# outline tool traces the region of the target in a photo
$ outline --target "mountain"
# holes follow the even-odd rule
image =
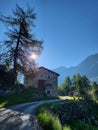
[[[79,64],[76,66],[68,68],[64,67],[64,66],[53,69],[53,71],[54,71],[60,74],[59,79],[59,84],[63,82],[66,76],[70,76],[71,78],[74,74],[78,74],[85,75],[92,81],[94,81],[98,82],[98,54],[93,54],[95,55],[91,55],[89,56]]]

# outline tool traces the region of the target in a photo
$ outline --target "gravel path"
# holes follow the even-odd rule
[[[42,105],[41,104],[53,102],[60,101],[60,99],[55,99],[57,100],[51,100],[43,101],[33,102],[21,104],[6,108],[0,109],[0,130],[42,130],[42,129],[39,125],[37,120],[35,116],[35,112],[38,106]]]

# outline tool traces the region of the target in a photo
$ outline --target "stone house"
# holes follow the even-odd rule
[[[25,75],[24,82],[24,86],[27,87],[33,87],[38,88],[43,90],[45,95],[50,96],[56,96],[57,94],[58,80],[58,78],[59,74],[44,67],[40,67],[36,69],[35,70],[33,75]]]

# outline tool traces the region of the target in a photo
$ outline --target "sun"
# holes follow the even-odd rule
[[[34,52],[31,56],[31,58],[35,60],[37,57],[37,56]]]

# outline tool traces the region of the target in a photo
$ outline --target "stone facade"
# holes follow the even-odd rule
[[[28,86],[38,88],[40,89],[43,89],[45,94],[48,96],[56,96],[57,94],[58,80],[58,76],[60,75],[50,70],[43,67],[40,67],[36,69],[34,75],[35,76],[29,75],[25,76],[25,78],[24,83],[25,87],[30,87]]]

